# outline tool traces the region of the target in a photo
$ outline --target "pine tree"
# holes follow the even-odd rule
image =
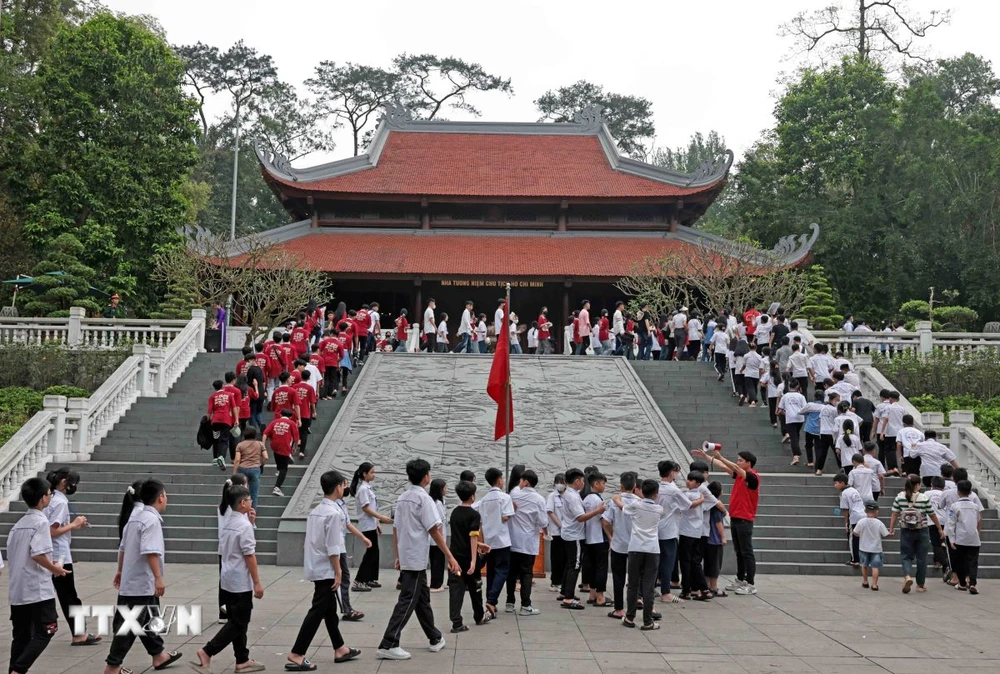
[[[53,317],[68,317],[70,307],[82,307],[92,314],[100,311],[100,307],[90,295],[91,289],[91,282],[96,272],[78,259],[84,253],[84,246],[77,237],[69,233],[62,233],[49,244],[45,258],[36,264],[33,270],[34,282],[31,289],[33,297],[25,303],[25,309],[29,314]]]
[[[837,313],[837,305],[836,294],[828,281],[824,268],[820,265],[814,265],[805,271],[808,279],[808,289],[802,306],[797,315],[808,319],[810,328],[821,330],[839,329],[843,322],[843,316]]]
[[[169,284],[164,300],[160,303],[157,311],[151,312],[150,317],[156,319],[190,319],[192,310],[198,307],[197,295],[192,285],[196,281],[193,279],[175,280]]]

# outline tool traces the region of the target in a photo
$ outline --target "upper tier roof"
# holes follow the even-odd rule
[[[285,158],[256,147],[266,178],[292,192],[364,195],[411,195],[415,197],[493,197],[634,199],[677,198],[716,191],[725,180],[734,157],[730,151],[689,175],[622,157],[596,109],[584,110],[573,123],[514,123],[458,122],[413,120],[405,110],[390,105],[366,154],[306,169],[293,169]]]

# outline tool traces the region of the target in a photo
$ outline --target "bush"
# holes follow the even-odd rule
[[[0,389],[0,423],[13,423],[16,418],[29,418],[42,409],[43,394],[26,387],[12,387]]]
[[[967,396],[967,400],[984,401],[1000,396],[1000,356],[993,350],[959,352],[937,349],[923,356],[909,352],[894,354],[891,360],[887,360],[880,354],[874,354],[873,358],[877,367],[908,398],[925,395],[930,395],[941,399],[958,396]]]
[[[33,388],[41,390],[54,386],[70,386],[92,392],[98,388],[131,354],[130,349],[96,350],[78,350],[72,351],[56,345],[31,346],[19,345],[5,345],[0,348],[0,361],[5,364],[0,370],[0,387],[16,387],[30,383]]]
[[[902,304],[899,311],[900,315],[908,321],[929,320],[930,306],[928,302],[923,300],[911,300]]]
[[[979,316],[977,312],[970,308],[962,306],[947,306],[936,308],[934,312],[934,319],[942,324],[945,331],[974,331],[978,326]]]
[[[84,389],[77,387],[65,385],[58,385],[56,386],[50,386],[42,392],[42,396],[64,396],[68,398],[89,398],[90,392]]]

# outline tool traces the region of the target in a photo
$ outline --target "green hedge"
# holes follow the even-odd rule
[[[927,395],[942,399],[957,396],[966,396],[979,401],[987,401],[1000,396],[1000,356],[993,350],[960,353],[953,351],[936,350],[924,356],[907,352],[893,355],[889,361],[880,354],[873,354],[874,365],[908,398]]]
[[[42,390],[54,386],[72,386],[93,393],[131,354],[130,349],[105,350],[70,350],[57,346],[39,346],[5,345],[0,348],[0,361],[4,364],[0,371],[0,388],[28,386],[36,390]]]
[[[953,410],[972,410],[975,415],[975,425],[1000,445],[1000,396],[987,400],[981,400],[969,395],[951,396],[943,398],[933,395],[925,394],[909,398],[910,402],[921,411],[935,411],[947,414]]]
[[[63,385],[56,385],[41,391],[37,391],[27,387],[10,387],[0,389],[0,446],[7,442],[33,415],[42,409],[44,395],[59,395],[69,397],[89,397],[90,392],[82,388]]]

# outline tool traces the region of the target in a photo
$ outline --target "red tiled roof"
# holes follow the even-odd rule
[[[290,187],[311,192],[432,196],[577,197],[617,198],[658,197],[681,197],[708,191],[716,187],[723,179],[712,185],[686,188],[640,177],[613,169],[596,135],[541,135],[390,132],[376,166],[347,174],[309,182],[286,181],[269,174],[271,180]]]
[[[658,256],[670,251],[690,250],[691,255],[703,258],[711,253],[695,245],[674,239],[650,237],[608,236],[523,236],[400,233],[396,232],[317,232],[281,243],[276,246],[301,257],[302,266],[329,272],[365,275],[413,275],[531,277],[578,277],[619,278],[630,273],[634,264],[649,256]]]

